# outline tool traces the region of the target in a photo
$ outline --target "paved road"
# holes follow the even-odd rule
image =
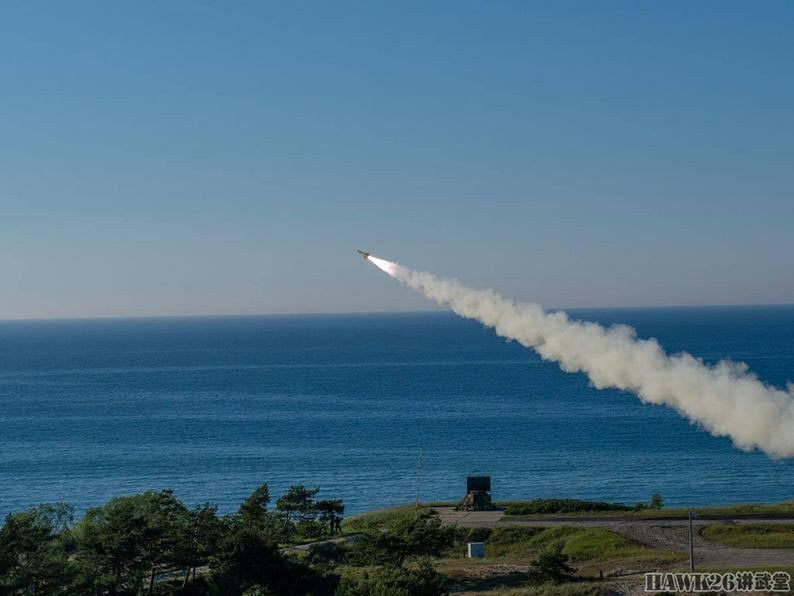
[[[601,527],[611,530],[648,545],[677,552],[688,553],[688,521],[684,519],[647,520],[632,518],[554,518],[538,520],[516,520],[506,516],[501,511],[471,512],[456,511],[451,507],[436,507],[442,523],[464,527],[542,527],[559,526],[582,527]],[[696,532],[699,527],[711,524],[781,523],[794,525],[794,519],[738,518],[723,519],[695,520],[694,546],[696,566],[715,567],[794,565],[794,549],[742,549],[729,547],[706,541]]]

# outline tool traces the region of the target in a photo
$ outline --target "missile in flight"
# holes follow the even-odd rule
[[[362,257],[366,260],[369,258],[370,254],[370,253],[357,249],[357,252],[362,255]]]

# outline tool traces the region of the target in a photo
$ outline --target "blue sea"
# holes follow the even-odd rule
[[[118,495],[169,487],[189,505],[208,500],[231,512],[250,491],[266,481],[277,495],[294,482],[321,487],[321,496],[344,498],[349,514],[414,500],[416,492],[418,450],[424,451],[419,495],[423,501],[461,499],[467,474],[491,474],[494,499],[568,497],[635,503],[659,491],[668,505],[699,505],[753,501],[774,502],[794,498],[794,462],[737,450],[727,438],[715,438],[667,408],[643,404],[630,393],[592,389],[582,374],[568,374],[519,345],[502,340],[478,324],[447,313],[171,318],[0,322],[0,514],[42,502],[67,501],[82,511]],[[577,318],[634,325],[642,337],[656,337],[670,352],[687,351],[710,362],[723,358],[745,361],[761,379],[779,386],[794,378],[794,307],[728,307],[584,310],[570,311]]]

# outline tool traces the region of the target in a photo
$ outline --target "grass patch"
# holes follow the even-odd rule
[[[562,543],[562,552],[568,555],[574,563],[586,563],[606,561],[618,559],[658,558],[671,553],[644,545],[609,530],[598,528],[583,528],[556,527],[545,529],[531,540],[539,551]]]
[[[520,511],[523,505],[533,501],[507,501],[498,504],[507,508],[506,514],[515,520],[526,519],[535,520],[547,517],[562,517],[574,519],[581,517],[655,519],[685,519],[689,511],[685,508],[644,509],[635,511],[597,510],[561,512],[554,513],[516,514],[511,515],[510,511]],[[794,500],[774,504],[741,504],[696,508],[692,509],[699,519],[741,518],[772,518],[789,519],[794,518]]]
[[[702,527],[699,533],[707,540],[728,546],[740,548],[794,548],[794,524],[726,524],[724,525],[710,525]]]
[[[486,555],[485,562],[496,560],[525,563],[537,556],[541,551],[560,545],[564,554],[568,555],[575,564],[593,563],[620,559],[677,560],[681,555],[647,546],[609,530],[601,528],[584,528],[562,527],[543,528],[539,527],[503,527],[492,529],[476,529],[471,532],[467,540],[485,542]],[[463,547],[458,549],[458,556],[464,556]],[[473,563],[478,560],[467,560]]]
[[[494,528],[484,539],[487,558],[508,558],[516,560],[527,560],[533,557],[539,548],[533,543],[534,538],[545,530],[541,528]]]
[[[421,506],[417,509],[414,505],[403,505],[395,507],[354,516],[345,519],[342,524],[343,531],[346,533],[354,533],[366,531],[383,529],[398,520],[412,518],[425,511],[430,511],[432,508],[428,506]]]
[[[780,503],[774,504],[743,504],[720,506],[716,506],[694,509],[699,516],[704,517],[712,516],[717,517],[721,516],[756,517],[780,517],[789,518],[794,517],[794,499]]]

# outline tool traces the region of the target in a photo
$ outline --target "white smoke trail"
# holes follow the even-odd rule
[[[429,273],[412,271],[398,264],[370,256],[369,260],[385,272],[442,305],[447,305],[460,316],[477,320],[500,335],[537,351],[543,359],[557,362],[565,372],[585,372],[596,389],[616,388],[633,392],[644,402],[667,405],[716,436],[729,436],[736,446],[744,450],[760,449],[771,457],[794,457],[794,384],[788,383],[786,391],[763,383],[742,363],[722,361],[712,366],[686,353],[667,355],[655,339],[638,339],[633,328],[621,324],[607,328],[595,323],[572,320],[563,312],[546,313],[538,304],[514,302],[491,290],[472,290],[453,280],[438,278]]]

